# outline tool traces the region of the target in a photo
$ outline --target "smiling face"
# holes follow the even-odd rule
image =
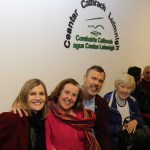
[[[41,110],[44,106],[46,99],[46,94],[44,89],[42,85],[41,84],[37,86],[36,86],[30,91],[28,96],[27,103],[29,107],[32,111],[36,113],[37,112]]]
[[[84,81],[83,86],[83,94],[88,98],[90,98],[86,100],[88,100],[92,97],[96,95],[100,90],[103,84],[105,79],[105,75],[104,72],[99,72],[95,70],[90,70],[88,74],[84,76],[83,83]]]
[[[76,85],[74,85],[70,83],[69,83],[65,85],[60,94],[58,97],[58,100],[57,105],[66,112],[68,111],[69,112],[71,110],[75,103],[76,103],[79,91],[79,87]]]
[[[132,86],[130,85],[125,84],[121,83],[123,84],[119,84],[116,90],[117,93],[120,99],[124,100],[128,98],[130,95],[132,90]]]

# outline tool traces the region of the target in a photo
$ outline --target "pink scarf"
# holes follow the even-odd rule
[[[88,109],[83,109],[83,116],[85,116],[81,119],[78,118],[69,114],[66,114],[63,110],[59,108],[53,100],[51,100],[50,103],[50,109],[54,114],[56,116],[60,119],[64,121],[70,125],[71,126],[75,128],[80,130],[84,130],[88,141],[88,150],[101,150],[101,149],[91,130],[94,125],[94,120],[95,122],[96,117],[94,112]]]

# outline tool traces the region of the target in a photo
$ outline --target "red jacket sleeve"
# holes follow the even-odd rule
[[[0,150],[13,149],[11,148],[15,149],[26,150],[28,145],[28,121],[27,117],[23,118],[21,118],[16,114],[11,113],[13,112],[5,112],[0,114]]]

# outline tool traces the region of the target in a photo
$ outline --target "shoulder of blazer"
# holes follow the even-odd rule
[[[27,116],[21,117],[20,118],[19,114],[15,114],[12,112],[4,112],[0,114],[0,121],[4,121],[9,123],[7,124],[14,124],[14,125],[19,123],[20,122],[24,123],[28,123],[28,117]]]
[[[102,106],[108,106],[108,104],[106,100],[104,98],[97,94],[95,98],[95,106],[99,107]]]

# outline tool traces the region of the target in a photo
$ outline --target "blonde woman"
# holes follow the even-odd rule
[[[47,115],[48,117],[49,110],[48,106],[47,93],[45,85],[41,80],[37,79],[31,79],[26,82],[22,88],[13,105],[17,105],[19,103],[22,107],[28,114],[28,116],[20,117],[19,114],[15,114],[12,112],[5,112],[0,114],[0,150],[44,150],[46,149],[45,138],[45,130],[44,119]]]
[[[107,101],[109,105],[109,131],[111,140],[112,150],[121,150],[119,147],[119,134],[121,131],[126,129],[129,134],[135,132],[137,126],[139,126],[143,125],[143,121],[141,117],[138,105],[136,101],[131,95],[135,88],[135,83],[134,78],[130,75],[126,74],[122,74],[116,79],[114,84],[115,86],[115,90],[111,92],[106,94],[104,97]]]

